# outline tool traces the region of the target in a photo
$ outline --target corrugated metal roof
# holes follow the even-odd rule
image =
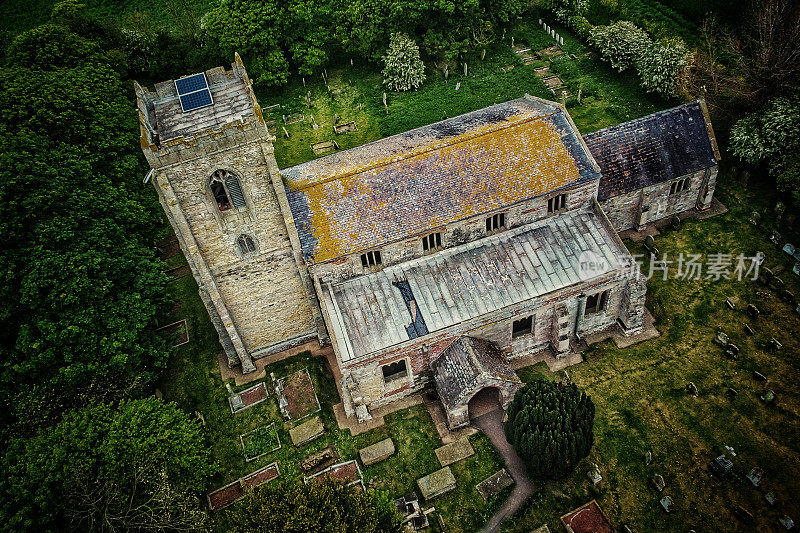
[[[716,165],[716,159],[702,108],[700,102],[693,102],[587,134],[584,138],[602,173],[599,185],[598,198],[601,202],[612,197],[686,175]]]
[[[287,194],[305,257],[308,261],[323,261],[398,240],[472,216],[502,208],[517,202],[569,185],[598,177],[596,168],[580,137],[562,107],[544,100],[528,97],[493,106],[282,170],[288,184]]]
[[[339,353],[345,362],[409,340],[408,326],[413,319],[402,293],[393,283],[406,280],[413,294],[415,308],[424,319],[428,331],[432,333],[475,318],[592,278],[579,270],[580,252],[591,252],[615,265],[631,257],[612,235],[612,229],[591,209],[573,211],[523,226],[427,256],[387,267],[380,271],[330,285],[323,284],[323,303],[328,309],[334,334],[339,344]]]

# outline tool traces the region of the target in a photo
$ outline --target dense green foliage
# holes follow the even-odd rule
[[[258,488],[232,511],[231,524],[235,533],[273,532],[298,533],[316,532],[323,533],[376,533],[393,531],[399,519],[390,503],[382,494],[371,491],[364,491],[330,479],[306,483],[290,481],[282,483],[273,482]]]
[[[645,32],[629,21],[618,21],[608,26],[595,26],[590,31],[590,42],[598,51],[603,59],[609,62],[615,70],[622,71],[635,66],[637,62],[644,54],[653,42]]]
[[[665,38],[655,42],[646,48],[636,61],[636,66],[643,87],[650,92],[655,92],[663,96],[676,96],[679,77],[688,63],[688,52],[682,40]]]
[[[8,177],[0,193],[5,210],[0,241],[0,262],[3,266],[0,312],[0,388],[11,404],[3,415],[7,422],[21,421],[28,428],[56,420],[65,408],[142,393],[163,365],[169,352],[164,342],[153,334],[151,327],[159,310],[166,305],[165,279],[148,238],[158,221],[156,204],[144,196],[140,180],[144,170],[137,156],[136,119],[118,75],[98,45],[53,22],[20,35],[9,48],[9,64],[0,70],[0,159]]]
[[[405,34],[395,33],[391,37],[389,48],[383,59],[385,66],[383,70],[384,84],[390,91],[406,91],[419,88],[425,79],[425,68],[420,58],[419,48],[415,42]]]
[[[568,474],[580,460],[587,456],[593,444],[594,405],[590,398],[573,384],[566,385],[544,380],[537,380],[527,384],[517,392],[509,407],[505,430],[507,438],[526,464],[531,475],[538,479],[558,479]]]
[[[116,407],[105,405],[71,411],[54,427],[42,430],[36,437],[13,441],[3,459],[4,478],[1,482],[0,503],[4,520],[0,528],[10,531],[74,530],[79,531],[99,530],[113,531],[181,529],[196,528],[204,522],[205,514],[199,506],[195,492],[203,490],[214,469],[210,461],[208,448],[201,437],[199,424],[175,406],[151,399],[124,401]]]

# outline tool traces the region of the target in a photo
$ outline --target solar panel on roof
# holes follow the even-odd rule
[[[176,88],[180,101],[182,109],[185,112],[212,105],[213,101],[204,72],[194,75],[179,79],[175,81]]]

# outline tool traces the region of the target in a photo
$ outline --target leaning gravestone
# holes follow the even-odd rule
[[[751,336],[755,334],[755,332],[750,325],[746,324],[745,323],[744,328],[745,332]]]
[[[309,420],[299,425],[294,427],[289,430],[290,437],[294,446],[299,447],[304,445],[322,436],[325,430],[322,420],[317,415]]]
[[[673,507],[674,506],[673,501],[670,496],[666,496],[660,500],[660,503],[663,509],[668,513],[672,511]]]
[[[727,346],[729,344],[730,340],[728,336],[725,332],[721,331],[717,331],[715,337],[715,342],[723,346]]]
[[[359,450],[359,455],[364,466],[370,466],[386,459],[395,453],[395,447],[391,438],[387,438],[375,444]]]
[[[456,485],[455,479],[449,466],[448,466],[417,480],[417,484],[425,500],[428,501],[438,496],[446,493],[455,489]]]
[[[727,478],[732,473],[734,464],[724,455],[722,455],[715,458],[710,464],[710,468],[712,472],[722,478]]]
[[[758,487],[761,483],[763,479],[764,475],[763,470],[757,467],[753,467],[747,475],[748,480],[752,483],[754,487]]]
[[[769,347],[774,350],[776,351],[781,349],[782,347],[782,343],[774,337],[770,340]]]
[[[696,397],[698,396],[698,390],[696,386],[693,382],[689,382],[686,387],[686,389],[687,393],[692,395]]]
[[[664,490],[665,486],[665,482],[663,478],[660,474],[655,474],[651,480],[652,483],[658,492],[662,492]]]
[[[764,497],[767,502],[770,506],[774,506],[777,501],[777,499],[774,493],[770,491],[765,494]]]
[[[773,403],[775,400],[775,393],[770,389],[766,391],[760,396],[761,400],[768,404]]]
[[[467,437],[463,437],[451,443],[434,450],[434,452],[441,466],[444,467],[462,460],[473,455],[474,454],[474,450]]]
[[[752,304],[748,304],[746,311],[747,315],[752,319],[755,319],[759,317],[760,311],[756,306]]]
[[[481,495],[484,501],[488,501],[491,496],[500,492],[515,483],[509,474],[505,469],[502,469],[477,485],[476,488]]]
[[[794,528],[794,524],[793,520],[789,517],[785,515],[779,519],[779,523],[787,530],[790,530]]]
[[[646,466],[649,465],[652,461],[652,452],[648,450],[643,455],[643,461]]]
[[[759,381],[767,381],[767,377],[765,375],[758,371],[753,371],[753,378]]]

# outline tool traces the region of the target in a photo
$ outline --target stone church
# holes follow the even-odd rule
[[[187,111],[181,80],[163,82],[150,89],[136,85],[142,146],[163,208],[180,241],[230,366],[239,365],[245,374],[254,370],[253,360],[313,341],[332,346],[342,378],[339,386],[347,415],[369,420],[371,410],[429,386],[436,389],[452,429],[469,423],[468,402],[481,389],[492,386],[505,406],[521,383],[509,363],[514,358],[548,350],[558,358],[587,335],[636,334],[642,330],[646,285],[618,233],[687,211],[708,209],[713,196],[719,156],[706,107],[698,101],[582,136],[563,106],[530,95],[280,170],[273,155],[273,140],[238,54],[230,71],[220,67],[205,72],[209,101]]]

